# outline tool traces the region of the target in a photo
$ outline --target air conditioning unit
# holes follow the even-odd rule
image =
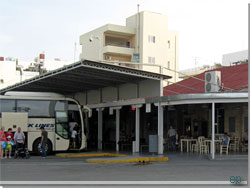
[[[110,56],[106,56],[105,59],[108,60],[112,60],[112,57]]]
[[[220,91],[221,85],[221,72],[219,71],[212,71],[210,72],[206,72],[205,75],[205,93],[218,92]]]

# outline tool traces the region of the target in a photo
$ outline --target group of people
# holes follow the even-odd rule
[[[4,127],[1,127],[0,130],[0,158],[2,159],[6,158],[5,159],[9,156],[9,158],[11,158],[11,154],[13,149],[15,148],[15,155],[16,155],[19,148],[23,148],[25,143],[25,135],[19,126],[17,130],[14,134],[14,137],[12,131],[12,130],[10,127],[6,133],[4,131]],[[48,134],[44,127],[41,127],[41,143],[42,157],[46,157],[46,146]],[[5,153],[5,158],[4,156]]]
[[[20,127],[19,126],[17,130],[14,135],[13,137],[12,129],[10,127],[6,133],[4,131],[4,127],[1,127],[0,132],[0,158],[3,159],[8,157],[8,155],[10,159],[11,157],[11,153],[14,146],[15,148],[15,154],[17,151],[17,149],[23,147],[23,145],[25,141],[25,136],[23,132],[22,132]],[[4,156],[5,153],[5,158]]]

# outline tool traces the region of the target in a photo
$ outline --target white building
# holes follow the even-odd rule
[[[17,67],[16,62],[17,61],[0,61],[0,89],[1,89],[19,82],[33,77],[39,75],[39,73],[38,72],[24,71],[23,71],[22,67],[21,69]]]
[[[233,65],[238,62],[243,61],[249,60],[248,59],[248,50],[243,50],[245,51],[241,51],[225,54],[222,56],[222,65],[225,66],[229,66]]]
[[[39,74],[38,70],[36,70],[35,66],[37,62],[30,61],[16,60],[16,58],[2,58],[2,60],[0,60],[0,89],[4,88],[17,83],[24,80],[29,79],[35,76],[38,76]],[[44,68],[46,71],[50,71],[72,63],[73,62],[67,61],[62,61],[59,59],[55,59],[53,60],[45,60],[44,63]]]
[[[159,72],[159,67],[149,65],[161,65],[174,71],[170,71],[165,69],[163,73],[173,77],[168,81],[174,82],[178,81],[178,75],[175,71],[179,71],[178,70],[178,37],[177,32],[168,30],[168,20],[167,16],[161,14],[145,11],[143,11],[126,19],[126,26],[107,24],[80,36],[80,43],[82,46],[82,52],[80,55],[80,59],[96,60],[117,63],[124,66],[129,66],[135,68],[140,68],[148,71]],[[125,62],[130,62],[138,63],[143,66],[127,64]]]

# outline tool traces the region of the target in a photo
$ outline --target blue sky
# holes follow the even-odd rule
[[[179,69],[191,68],[195,66],[195,57],[197,57],[199,65],[210,64],[221,61],[223,54],[247,49],[248,29],[248,6],[249,0],[104,0],[35,0],[0,0],[0,56],[9,57],[14,57],[26,60],[33,60],[40,53],[44,51],[47,59],[59,58],[73,61],[74,53],[74,43],[77,42],[77,58],[81,49],[79,45],[79,36],[82,34],[102,25],[109,23],[125,25],[125,19],[130,16],[136,13],[138,2],[140,5],[140,11],[145,10],[162,13],[167,15],[169,20],[168,25],[169,29],[179,31]]]

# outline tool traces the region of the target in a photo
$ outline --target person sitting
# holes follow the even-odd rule
[[[248,146],[248,128],[244,133],[243,140],[241,141],[241,145],[242,151],[245,150],[247,150]]]
[[[222,146],[227,146],[228,144],[229,139],[228,138],[227,133],[225,132],[222,138]]]

